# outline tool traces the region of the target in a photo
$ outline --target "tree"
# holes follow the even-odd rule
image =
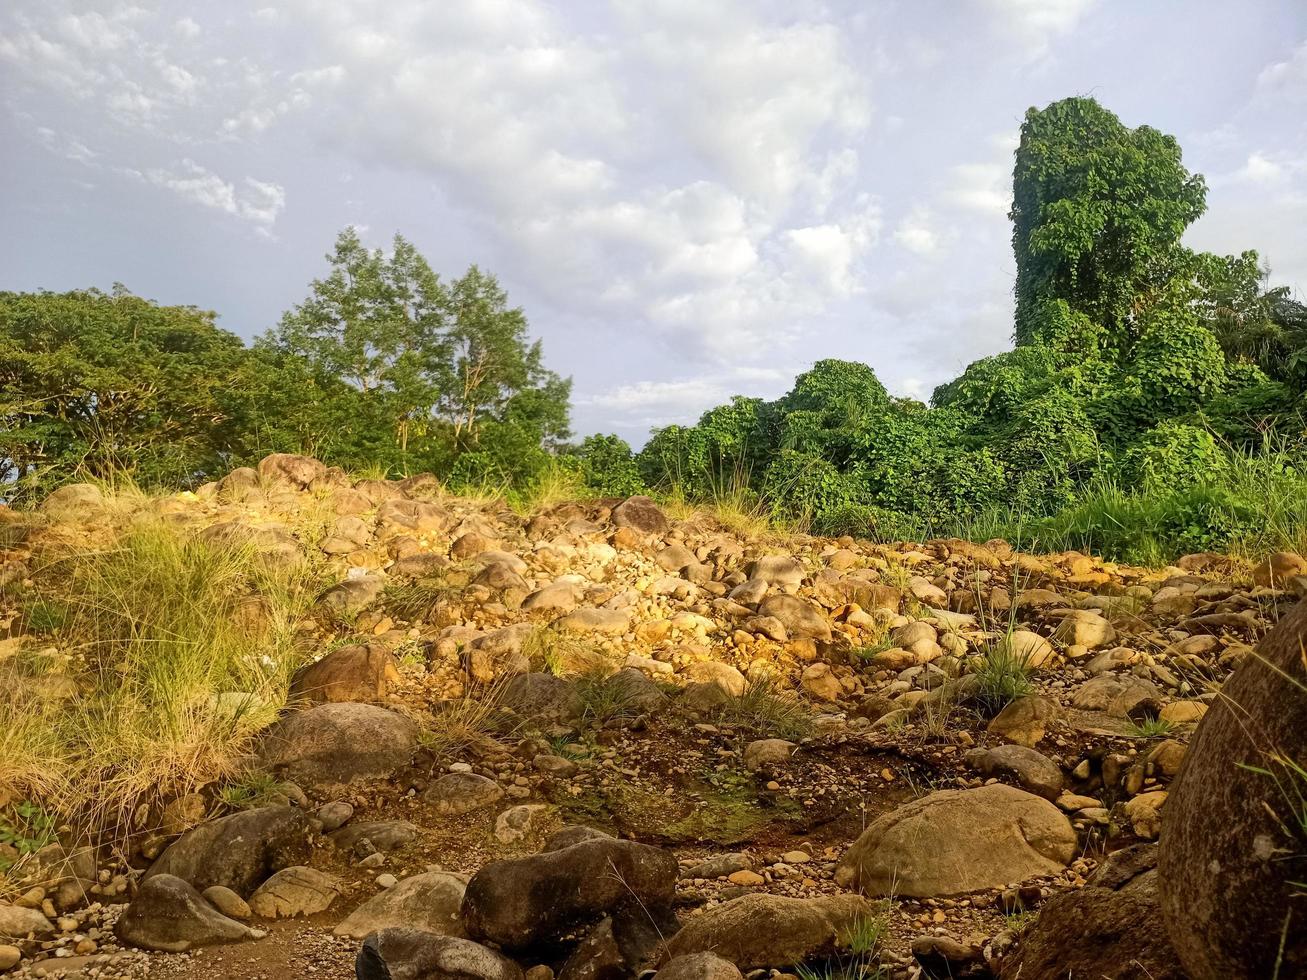
[[[325,278],[312,281],[310,296],[283,316],[278,327],[263,339],[262,347],[304,357],[322,378],[342,380],[361,393],[369,414],[383,418],[393,433],[393,446],[400,460],[408,454],[410,440],[427,436],[432,410],[451,383],[446,328],[450,298],[436,274],[411,244],[396,234],[390,254],[365,249],[353,226],[341,232],[328,259],[332,268]]]
[[[390,253],[365,248],[352,227],[338,235],[327,276],[312,283],[309,297],[285,315],[259,346],[265,351],[302,357],[312,366],[320,385],[343,383],[359,394],[355,407],[367,423],[343,428],[335,445],[338,455],[353,462],[448,470],[460,453],[482,452],[489,464],[516,475],[534,467],[568,435],[570,383],[544,368],[541,344],[529,341],[527,321],[521,309],[512,308],[495,278],[474,266],[447,286],[410,242],[396,234]]]
[[[1205,184],[1201,175],[1191,174],[1182,165],[1180,147],[1174,138],[1144,125],[1130,130],[1117,117],[1089,98],[1069,98],[1026,113],[1014,169],[1013,203],[1010,214],[1017,269],[1016,341],[1023,345],[1047,340],[1044,306],[1051,301],[1064,300],[1072,313],[1084,314],[1100,332],[1100,344],[1108,351],[1127,348],[1133,336],[1137,303],[1172,278],[1182,233],[1205,210]]]
[[[193,484],[284,443],[279,440],[261,445],[254,407],[275,392],[277,409],[260,413],[278,418],[278,427],[298,429],[302,442],[314,442],[320,434],[312,392],[281,373],[294,367],[257,360],[237,336],[217,327],[212,313],[192,307],[161,306],[117,286],[110,295],[94,289],[60,293],[0,293],[0,474],[21,494],[27,482],[38,478],[47,485],[85,475],[104,478],[123,472],[146,484]]]

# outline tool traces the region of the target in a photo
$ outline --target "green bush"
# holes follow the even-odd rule
[[[1195,425],[1168,421],[1151,429],[1130,445],[1120,455],[1117,464],[1121,479],[1125,485],[1148,490],[1180,489],[1218,476],[1227,464],[1227,456],[1209,432]]]

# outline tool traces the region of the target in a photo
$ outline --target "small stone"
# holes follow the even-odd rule
[[[19,963],[22,957],[21,951],[17,947],[9,945],[0,945],[0,971],[11,969]]]
[[[728,875],[728,879],[731,883],[742,886],[757,886],[765,883],[765,878],[761,875],[755,872],[748,870],[741,870]]]
[[[375,883],[382,889],[390,889],[394,887],[398,884],[398,878],[394,875],[389,873],[385,873],[378,876]]]

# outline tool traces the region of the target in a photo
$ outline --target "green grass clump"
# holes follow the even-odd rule
[[[38,571],[41,589],[60,595],[68,614],[60,629],[60,643],[68,651],[60,665],[63,696],[55,703],[42,696],[37,682],[11,663],[0,670],[0,683],[10,694],[0,706],[0,784],[63,815],[98,826],[132,830],[139,804],[184,794],[235,775],[252,736],[272,722],[285,704],[290,677],[304,659],[294,643],[294,627],[312,599],[306,568],[269,565],[250,547],[208,543],[185,530],[162,522],[139,522],[108,549],[67,556]]]
[[[251,772],[228,781],[218,792],[218,799],[227,806],[233,809],[249,809],[271,804],[284,796],[284,784],[265,772]]]
[[[1136,738],[1160,738],[1169,735],[1173,729],[1172,723],[1161,718],[1147,718],[1129,724],[1127,731],[1129,735]]]
[[[1033,692],[1033,686],[1029,677],[1030,669],[1025,659],[1011,652],[1007,643],[999,642],[990,646],[981,657],[975,674],[978,686],[974,699],[981,712],[989,717],[997,715],[1010,703]]]
[[[749,683],[741,695],[729,699],[720,710],[720,717],[723,722],[740,726],[762,735],[796,741],[811,734],[815,718],[811,709],[799,699],[781,691],[771,679],[765,677]]]

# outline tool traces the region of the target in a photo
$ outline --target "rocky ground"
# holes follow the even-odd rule
[[[382,978],[634,977],[853,976],[1183,977],[1157,911],[1155,846],[1191,734],[1229,677],[1292,602],[1302,559],[1278,554],[1259,567],[1202,554],[1158,570],[1119,566],[1076,553],[1027,555],[1000,541],[903,544],[741,534],[702,514],[676,522],[647,498],[560,504],[523,517],[499,502],[446,497],[433,479],[353,481],[307,458],[277,456],[194,492],[140,501],[140,508],[214,541],[253,542],[273,562],[310,560],[322,568],[323,593],[300,633],[318,658],[295,677],[294,708],[259,739],[252,758],[277,783],[242,810],[220,802],[212,787],[167,803],[166,829],[110,849],[51,844],[0,904],[0,971],[14,977],[351,977]],[[44,553],[83,540],[109,541],[138,515],[107,507],[95,487],[75,486],[52,495],[37,526],[1,555],[0,584],[30,577]],[[310,534],[301,516],[326,515]]]

